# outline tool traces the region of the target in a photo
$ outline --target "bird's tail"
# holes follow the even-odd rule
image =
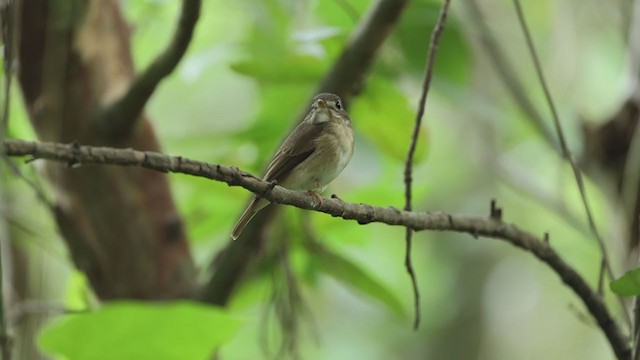
[[[260,200],[264,200],[256,196],[252,199],[250,203],[247,207],[234,227],[231,236],[234,241],[238,238],[246,226],[251,220],[255,215],[264,205],[260,206]]]

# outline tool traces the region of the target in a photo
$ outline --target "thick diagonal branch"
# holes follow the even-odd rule
[[[561,278],[563,282],[577,294],[605,334],[618,359],[630,359],[631,351],[627,341],[600,297],[574,269],[569,265],[542,239],[524,231],[515,225],[506,223],[494,218],[450,214],[438,212],[410,212],[391,207],[381,207],[364,204],[349,203],[338,199],[326,198],[319,204],[313,196],[306,193],[291,191],[261,180],[250,174],[233,167],[211,164],[153,152],[145,152],[128,149],[121,149],[72,145],[5,140],[3,144],[4,152],[11,156],[31,156],[35,159],[49,159],[76,165],[89,164],[104,164],[141,167],[158,171],[180,173],[207,178],[224,182],[231,186],[240,186],[275,203],[291,205],[304,209],[319,211],[348,220],[355,220],[362,224],[376,222],[407,227],[417,231],[422,230],[453,231],[502,240],[530,252],[547,265]]]
[[[135,126],[139,115],[161,80],[170,74],[175,68],[185,53],[193,35],[194,29],[200,14],[201,0],[183,0],[181,12],[177,28],[169,45],[134,81],[124,95],[104,109],[98,116],[99,121],[109,139],[117,139],[123,136],[127,136]]]
[[[337,94],[346,102],[353,96],[354,90],[360,86],[374,59],[377,52],[393,29],[407,4],[408,0],[379,0],[370,10],[354,32],[350,41],[318,87],[318,92],[331,92]]]

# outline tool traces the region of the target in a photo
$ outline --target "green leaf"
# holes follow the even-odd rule
[[[640,268],[636,268],[636,269],[629,271],[622,276],[618,279],[611,282],[610,285],[610,289],[615,293],[619,295],[626,296],[633,296],[640,295]]]
[[[391,291],[383,284],[365,271],[365,270],[355,263],[339,254],[333,252],[327,248],[317,243],[305,242],[307,249],[313,254],[320,270],[338,280],[350,286],[361,293],[384,304],[395,313],[402,316],[406,315],[404,307],[395,294]]]
[[[301,82],[315,81],[320,78],[324,71],[324,61],[318,58],[310,56],[297,56],[293,55],[285,58],[281,58],[276,61],[264,61],[264,59],[243,60],[231,65],[232,70],[240,74],[249,76],[259,81],[276,83],[281,82]]]
[[[70,360],[116,360],[120,359],[155,360],[159,359],[202,360],[210,358],[216,347],[228,341],[236,333],[240,321],[219,308],[186,301],[167,303],[118,302],[110,303],[95,312],[65,316],[47,326],[39,335],[38,342],[41,349],[50,356],[60,356]]]
[[[401,162],[405,161],[409,140],[413,131],[415,119],[415,113],[410,107],[406,96],[399,90],[397,86],[387,79],[373,76],[370,80],[363,94],[355,99],[349,111],[350,116],[353,121],[355,129],[361,131],[385,153]],[[424,126],[420,131],[417,148],[415,153],[414,162],[418,163],[426,157],[425,145],[428,139]]]

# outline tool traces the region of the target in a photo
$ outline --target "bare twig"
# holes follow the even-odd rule
[[[362,224],[377,222],[410,228],[414,230],[431,230],[460,232],[502,240],[528,251],[550,267],[581,300],[602,329],[618,359],[630,359],[631,351],[628,343],[600,297],[590,287],[587,282],[546,243],[540,238],[522,230],[515,225],[483,217],[450,214],[438,212],[417,212],[405,211],[390,207],[381,207],[364,204],[355,204],[332,198],[324,198],[322,202],[317,202],[313,196],[303,192],[294,192],[276,185],[271,191],[265,192],[272,184],[236,168],[212,164],[151,152],[101,147],[77,146],[53,143],[45,143],[5,140],[3,144],[4,152],[11,156],[30,156],[64,162],[74,160],[81,164],[105,164],[141,167],[158,171],[180,173],[202,177],[224,182],[231,186],[240,186],[256,194],[263,194],[266,199],[273,203],[293,205],[299,208],[318,211],[348,220],[355,220]]]
[[[466,3],[476,27],[479,31],[480,40],[485,48],[487,54],[491,59],[490,63],[502,81],[508,89],[508,94],[513,97],[515,102],[527,116],[534,127],[546,142],[553,148],[559,150],[557,142],[553,133],[545,123],[545,120],[528,97],[528,93],[519,80],[516,72],[510,64],[491,31],[485,22],[481,11],[476,0],[467,0]]]
[[[13,72],[14,50],[13,26],[15,5],[12,1],[0,5],[0,19],[4,54],[3,59],[4,81],[4,89],[1,118],[0,121],[0,140],[4,140],[9,119],[10,109],[10,98]],[[8,221],[1,219],[0,230],[0,351],[3,360],[9,360],[12,358],[11,343],[7,321],[5,290],[5,273],[3,269],[3,264],[8,264],[8,254],[5,253],[2,248],[9,243],[9,232],[7,228]],[[2,203],[6,203],[6,199],[7,195],[2,177],[2,165],[0,162],[0,196]]]
[[[539,59],[522,10],[519,0],[513,0],[519,23],[525,36],[526,42],[529,50],[548,105],[551,112],[554,125],[560,144],[563,155],[570,165],[574,175],[585,211],[590,229],[597,241],[603,256],[603,260],[606,272],[611,279],[615,279],[606,247],[604,241],[598,231],[590,207],[587,196],[581,171],[577,165],[567,144],[563,129],[552,97],[544,76],[541,64]],[[631,320],[622,300],[619,298],[622,305],[625,320],[630,329],[632,328]]]
[[[169,75],[175,68],[184,55],[191,40],[200,12],[201,0],[182,0],[182,6],[179,21],[172,39],[168,46],[137,78],[122,97],[110,105],[101,112],[98,119],[108,138],[115,139],[129,135],[136,124],[140,113],[162,79]]]
[[[634,328],[632,337],[633,341],[632,340],[633,346],[633,360],[640,360],[640,332],[639,328],[640,318],[640,296],[636,296],[634,299],[634,312],[633,310],[634,318]]]
[[[36,196],[39,201],[46,206],[50,210],[54,209],[54,205],[52,201],[48,198],[41,186],[37,183],[28,178],[25,174],[23,174],[19,167],[10,160],[8,156],[2,154],[3,161],[13,174],[23,180],[32,190]]]
[[[450,0],[444,0],[442,4],[437,22],[432,32],[429,46],[427,54],[427,61],[425,67],[425,73],[422,86],[422,90],[419,102],[410,144],[405,163],[404,175],[405,191],[405,205],[404,209],[408,211],[412,211],[412,182],[413,162],[423,117],[425,110],[426,102],[431,83],[438,45],[446,23]],[[407,226],[405,237],[406,248],[405,257],[405,266],[412,282],[414,297],[415,316],[414,323],[414,329],[418,329],[420,322],[420,299],[419,290],[416,277],[411,258],[412,240],[413,230]]]
[[[535,177],[523,167],[520,167],[498,159],[494,169],[498,174],[503,183],[514,191],[530,198],[550,210],[556,215],[562,218],[566,223],[585,236],[589,236],[591,233],[586,223],[569,209],[564,199],[551,192],[546,190],[534,181]]]

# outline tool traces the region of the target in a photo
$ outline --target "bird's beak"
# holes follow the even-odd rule
[[[317,99],[316,102],[316,107],[319,108],[329,108],[329,107],[325,100],[321,99]]]

